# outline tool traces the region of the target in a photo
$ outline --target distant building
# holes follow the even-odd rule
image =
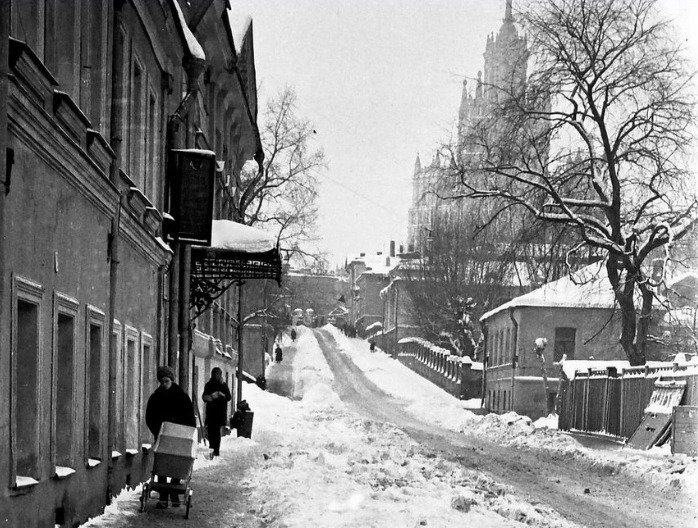
[[[384,316],[384,305],[379,292],[389,284],[389,271],[399,263],[400,259],[395,255],[393,242],[392,241],[390,254],[386,256],[381,253],[370,255],[362,254],[347,260],[346,269],[351,290],[347,307],[349,324],[355,327],[359,336],[363,338],[363,330],[370,325],[383,320]]]

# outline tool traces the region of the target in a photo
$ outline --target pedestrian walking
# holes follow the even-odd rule
[[[175,376],[173,369],[168,366],[160,366],[157,370],[157,378],[159,386],[148,399],[146,410],[146,423],[156,441],[163,422],[169,422],[192,427],[196,426],[195,418],[192,401],[180,386],[174,382]],[[175,493],[169,494],[161,493],[156,508],[163,509],[168,507],[168,500],[171,500],[173,507],[180,507],[180,497]],[[158,475],[158,482],[166,483],[166,477]],[[172,479],[171,484],[180,484],[180,479]]]
[[[376,346],[375,341],[371,340],[370,343],[370,351],[373,352],[375,351]]]
[[[207,428],[207,435],[210,447],[213,451],[212,456],[220,456],[221,428],[227,423],[227,402],[232,399],[231,393],[227,385],[222,378],[222,372],[220,368],[216,367],[211,370],[211,379],[205,384],[202,399],[206,404],[206,413],[205,424]]]
[[[280,345],[277,344],[276,348],[275,349],[275,360],[278,364],[279,363],[282,361],[283,357],[283,353],[281,348]]]
[[[292,329],[290,334],[291,336],[292,341],[295,341],[297,334],[295,329]]]

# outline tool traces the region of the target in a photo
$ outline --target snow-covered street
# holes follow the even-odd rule
[[[477,470],[457,463],[427,449],[396,427],[358,415],[343,402],[333,388],[333,375],[313,331],[302,327],[297,341],[284,338],[284,364],[270,364],[267,379],[274,379],[274,369],[289,369],[287,358],[293,358],[294,400],[264,391],[249,383],[243,386],[243,395],[255,413],[252,439],[224,437],[221,448],[221,457],[208,461],[208,450],[201,444],[191,483],[194,492],[190,517],[185,521],[183,509],[155,510],[155,499],[149,500],[144,513],[138,513],[140,489],[123,490],[104,514],[82,526],[91,527],[192,526],[245,527],[438,527],[579,526],[566,520],[549,505],[531,502],[506,484],[486,475],[486,459]],[[603,449],[587,449],[576,439],[555,429],[553,420],[542,420],[535,424],[514,414],[478,416],[468,410],[475,402],[460,402],[384,354],[370,352],[366,341],[348,338],[329,325],[322,330],[330,332],[340,349],[380,390],[405,403],[405,412],[415,417],[427,416],[434,426],[489,442],[541,453],[541,457],[584,459],[604,473],[642,479],[659,494],[670,493],[683,498],[698,491],[698,465],[693,458],[671,454],[667,447],[639,453],[605,441]],[[595,493],[579,482],[580,494]],[[698,525],[697,511],[692,525]]]

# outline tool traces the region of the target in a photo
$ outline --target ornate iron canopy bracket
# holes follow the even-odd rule
[[[261,253],[249,253],[193,246],[191,256],[190,307],[193,311],[192,321],[207,310],[215,300],[225,293],[233,284],[243,283],[245,279],[275,279],[280,285],[281,275],[281,259],[277,249]]]

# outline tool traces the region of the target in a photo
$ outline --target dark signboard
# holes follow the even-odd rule
[[[211,245],[211,235],[213,208],[215,162],[215,152],[193,149],[171,150],[170,168],[171,180],[171,213],[174,218],[174,237],[181,242],[207,246]]]

